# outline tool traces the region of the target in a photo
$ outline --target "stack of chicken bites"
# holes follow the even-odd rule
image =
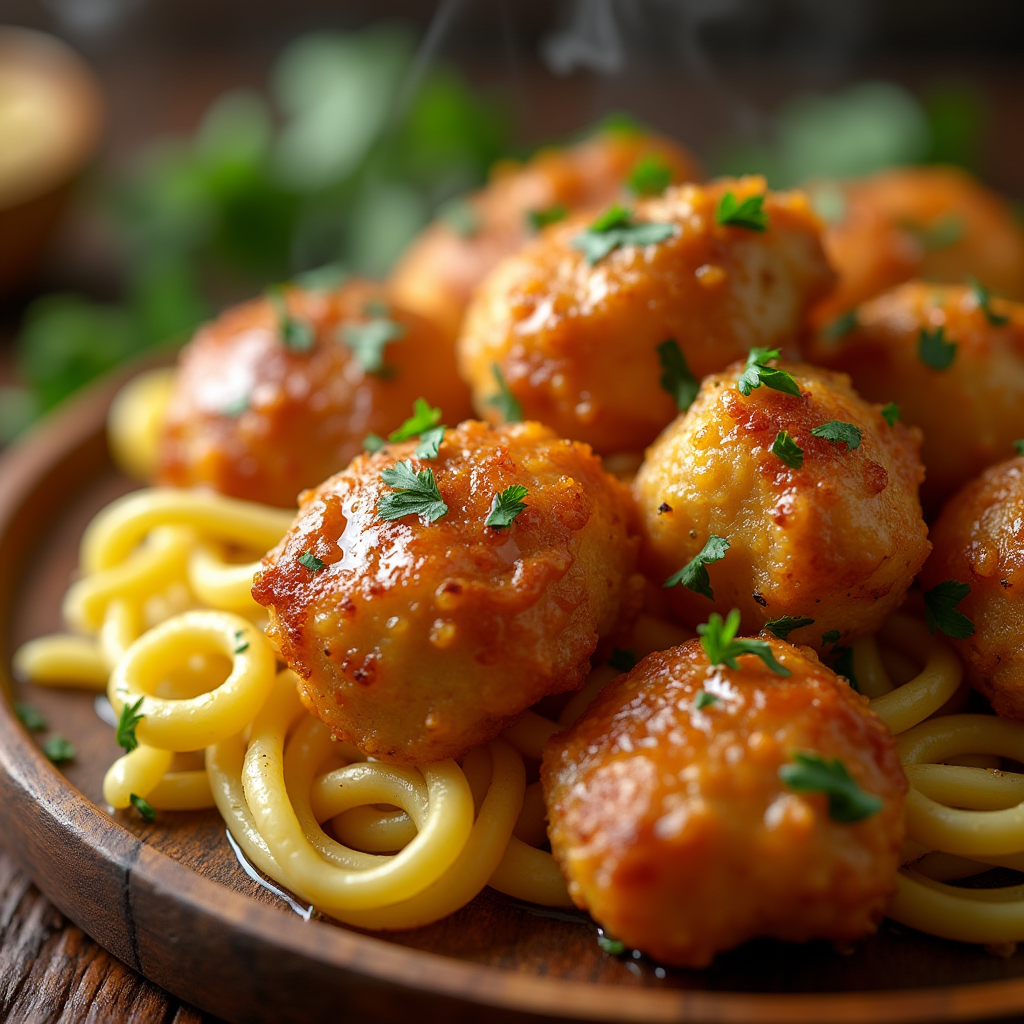
[[[906,167],[838,185],[843,210],[828,224],[804,191],[773,192],[759,176],[701,182],[695,160],[667,138],[607,129],[576,145],[496,168],[492,183],[421,233],[387,281],[289,282],[207,324],[184,349],[149,461],[161,486],[100,517],[82,546],[91,616],[77,615],[121,719],[115,807],[174,808],[172,760],[189,739],[156,740],[157,701],[186,704],[203,685],[129,679],[137,645],[177,620],[165,591],[172,576],[192,617],[178,632],[233,660],[227,680],[206,664],[206,691],[248,686],[258,709],[219,727],[194,784],[259,868],[339,920],[370,928],[414,928],[459,908],[486,884],[523,899],[582,907],[605,932],[604,949],[636,948],[671,966],[700,967],[751,937],[849,942],[874,933],[884,916],[968,943],[1024,942],[1024,898],[950,884],[1000,865],[1024,870],[1024,836],[983,816],[1017,804],[1003,760],[1024,761],[1024,671],[1020,649],[1024,548],[1024,424],[1024,235],[1005,202],[961,171]],[[281,663],[276,681],[249,679],[250,643]],[[23,672],[43,679],[48,648],[42,640],[19,656]],[[131,590],[101,575],[142,561]],[[116,520],[134,541],[102,548]]]

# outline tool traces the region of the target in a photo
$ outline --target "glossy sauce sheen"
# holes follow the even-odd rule
[[[771,650],[792,675],[781,679],[754,657],[741,657],[738,670],[711,666],[698,640],[647,657],[628,674],[612,681],[573,728],[548,742],[542,767],[552,849],[569,881],[570,895],[612,935],[668,964],[705,967],[717,953],[756,936],[800,941],[816,937],[846,942],[874,931],[892,891],[903,832],[903,801],[907,786],[892,735],[858,695],[806,650],[772,639]],[[826,758],[839,758],[862,789],[883,799],[881,811],[855,824],[832,821],[824,794],[791,792],[778,778],[778,768],[791,760],[794,751],[814,751]],[[698,712],[693,702],[701,689],[719,699]]]
[[[415,442],[392,445],[376,455],[357,458],[349,468],[303,496],[298,518],[280,545],[268,555],[253,587],[254,597],[271,610],[270,637],[301,678],[304,700],[336,733],[370,755],[396,763],[418,764],[453,756],[490,739],[543,696],[580,687],[599,641],[627,627],[640,599],[642,580],[633,574],[637,544],[629,495],[585,445],[559,440],[547,428],[527,422],[495,430],[472,420],[447,433],[436,460],[415,459]],[[431,523],[414,514],[389,523],[376,517],[377,502],[392,490],[381,482],[381,471],[404,459],[433,472],[449,513]],[[514,484],[527,486],[526,507],[506,530],[485,527],[494,494]],[[306,550],[325,562],[325,569],[313,573],[296,560]]]

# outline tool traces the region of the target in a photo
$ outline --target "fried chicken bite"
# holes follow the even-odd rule
[[[860,695],[819,662],[812,652],[772,638],[764,644],[786,673],[783,677],[753,655],[739,655],[733,668],[711,663],[699,639],[646,657],[627,674],[610,683],[573,727],[548,741],[541,769],[552,851],[566,877],[571,898],[616,938],[666,963],[686,967],[706,967],[718,953],[758,936],[800,941],[817,938],[845,942],[873,933],[895,888],[907,785],[893,737]],[[837,803],[819,786],[823,774],[858,791],[851,804]],[[808,789],[806,767],[817,760],[819,785]]]
[[[298,493],[345,467],[362,448],[363,439],[371,432],[385,435],[404,421],[416,397],[425,397],[454,422],[468,414],[468,394],[455,374],[453,346],[430,322],[392,303],[383,286],[353,279],[334,290],[306,290],[294,286],[229,309],[216,320],[203,326],[183,350],[160,441],[158,479],[166,485],[207,487],[224,494],[282,507],[294,506]]]
[[[792,640],[822,649],[822,634],[837,630],[844,641],[873,632],[901,602],[930,549],[917,491],[923,472],[919,456],[920,432],[896,422],[891,427],[878,409],[856,396],[846,376],[803,364],[767,362],[745,372],[742,363],[705,379],[694,403],[651,446],[632,486],[641,520],[643,570],[659,585],[679,620],[693,627],[710,613],[741,609],[745,633],[756,633],[765,623],[785,617],[813,620],[793,633]],[[763,382],[745,396],[737,385],[755,375]]]
[[[824,326],[866,300],[912,278],[961,283],[972,274],[994,289],[1024,301],[1024,233],[1007,202],[965,171],[954,167],[927,166],[896,168],[828,187],[839,189],[841,215],[825,230],[824,243],[829,261],[840,275],[837,289],[814,311],[815,324]]]
[[[499,375],[521,405],[526,417],[547,423],[561,435],[585,441],[602,454],[642,450],[676,414],[675,400],[662,385],[658,346],[673,338],[696,378],[721,369],[755,346],[791,345],[810,307],[831,287],[833,279],[819,242],[820,223],[802,193],[770,193],[761,177],[669,188],[662,196],[638,201],[627,217],[580,215],[547,229],[538,240],[499,264],[480,288],[467,314],[458,348],[460,372],[471,385],[476,412],[496,422],[501,416],[493,403]],[[731,192],[737,206],[762,198],[766,224],[763,230],[747,221],[716,224],[716,211]],[[642,244],[632,244],[639,223]]]
[[[390,280],[398,301],[432,319],[453,337],[458,333],[465,309],[477,285],[501,258],[517,250],[537,232],[537,225],[573,210],[600,207],[626,194],[626,183],[632,172],[646,167],[658,173],[650,177],[653,185],[700,180],[701,172],[693,157],[670,139],[644,132],[606,129],[573,146],[543,149],[522,165],[508,159],[495,165],[488,186],[465,200],[449,218],[439,218],[413,242],[394,269]],[[660,174],[669,181],[655,181]]]
[[[421,764],[455,756],[494,737],[541,697],[581,687],[598,642],[629,622],[640,603],[643,579],[633,573],[638,542],[628,490],[606,472],[587,446],[562,440],[536,422],[493,428],[471,420],[446,433],[435,458],[418,457],[414,441],[391,445],[371,456],[358,456],[346,470],[302,496],[298,518],[256,577],[252,595],[271,612],[268,635],[300,678],[304,703],[339,736],[369,755],[396,764]],[[507,526],[493,525],[498,506],[505,506]]]
[[[810,361],[848,373],[859,393],[871,401],[897,402],[902,420],[923,430],[922,456],[926,473],[921,495],[926,509],[936,509],[941,501],[987,466],[1008,456],[1014,440],[1024,436],[1024,305],[991,297],[975,286],[930,284],[918,281],[905,284],[857,307],[846,332],[827,331],[820,333],[806,351]]]
[[[974,688],[988,698],[998,715],[1024,720],[1024,650],[1020,641],[1024,631],[1024,458],[1014,458],[987,469],[948,500],[932,529],[934,549],[921,574],[921,583],[927,592],[937,588],[930,599],[942,598],[954,616],[942,626],[963,661],[965,676]],[[962,584],[970,588],[965,595]]]

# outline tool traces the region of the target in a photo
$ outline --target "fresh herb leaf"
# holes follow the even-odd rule
[[[556,203],[546,208],[529,210],[526,215],[527,224],[529,228],[537,232],[550,225],[562,221],[568,214],[568,207],[563,203]]]
[[[896,402],[888,402],[880,411],[882,416],[889,426],[893,427],[900,418],[900,411]]]
[[[371,432],[364,439],[362,444],[364,451],[371,454],[375,453],[382,449],[387,443],[385,439],[375,433]]]
[[[498,393],[487,400],[487,404],[496,407],[505,423],[522,421],[523,413],[522,406],[513,394],[505,381],[498,363],[494,362],[492,366],[492,371],[499,388]]]
[[[448,201],[442,205],[438,212],[438,217],[454,232],[462,238],[469,238],[478,233],[481,227],[481,218],[478,210],[464,197],[458,197]]]
[[[401,461],[392,469],[382,470],[381,478],[385,485],[395,489],[396,493],[383,495],[378,502],[376,515],[378,519],[393,520],[412,514],[422,516],[432,523],[448,512],[448,506],[443,500],[437,486],[433,471],[427,468],[417,472],[410,461]]]
[[[674,339],[667,339],[656,347],[663,372],[660,381],[662,387],[673,399],[679,412],[686,412],[696,397],[700,384],[690,370],[685,357]]]
[[[949,580],[939,584],[924,593],[926,625],[932,634],[937,629],[949,637],[962,639],[975,633],[975,627],[972,621],[960,611],[956,610],[956,606],[971,592],[970,585],[954,580]]]
[[[846,823],[853,823],[864,819],[878,812],[883,806],[882,799],[863,791],[849,773],[842,761],[838,759],[827,760],[815,751],[794,752],[792,763],[782,765],[778,771],[779,778],[789,788],[797,792],[821,792],[827,795],[829,815],[833,820]]]
[[[1016,453],[1020,456],[1024,456],[1024,439],[1018,439],[1013,442],[1013,446]]]
[[[700,552],[680,570],[665,581],[664,587],[669,588],[680,584],[692,591],[710,599],[714,598],[706,565],[722,560],[729,547],[729,541],[719,536],[711,534]]]
[[[143,798],[131,792],[130,797],[130,803],[138,812],[143,819],[148,822],[152,822],[156,820],[157,814],[154,808]]]
[[[721,226],[732,226],[760,232],[767,230],[769,220],[767,211],[763,209],[764,195],[750,196],[740,202],[732,191],[727,191],[718,202],[715,212],[715,223]]]
[[[668,223],[635,222],[629,209],[616,204],[597,217],[585,231],[573,238],[570,244],[582,252],[590,265],[594,265],[616,248],[626,245],[636,245],[645,246],[659,243],[673,236],[676,232],[675,224]]]
[[[72,743],[59,734],[52,734],[42,745],[42,751],[49,760],[54,763],[63,763],[74,759],[78,753]]]
[[[315,574],[325,568],[325,563],[320,559],[307,550],[302,553],[298,556],[297,561],[306,568]]]
[[[440,423],[442,413],[440,408],[431,407],[424,398],[420,397],[414,400],[413,409],[413,415],[404,421],[399,428],[389,434],[389,442],[401,442],[422,434]]]
[[[795,442],[787,431],[783,430],[778,433],[771,447],[771,451],[788,466],[795,469],[801,468],[804,460],[804,451]]]
[[[303,353],[310,351],[315,343],[315,334],[309,321],[304,318],[292,316],[289,311],[284,289],[280,284],[267,288],[266,295],[273,306],[277,315],[279,336],[285,347],[294,352]]]
[[[829,340],[838,340],[853,331],[858,327],[858,322],[856,310],[849,310],[827,325],[822,332],[824,337]]]
[[[823,645],[836,644],[841,639],[841,634],[839,630],[832,629],[823,633],[821,641]]]
[[[1010,317],[994,313],[991,307],[991,294],[975,276],[968,276],[968,283],[973,293],[978,307],[983,313],[990,325],[995,326],[1002,326],[1009,322]]]
[[[116,732],[116,743],[129,753],[137,749],[139,745],[136,735],[137,724],[146,716],[138,712],[145,698],[140,696],[133,704],[125,703],[122,707]]]
[[[794,377],[786,371],[766,365],[769,361],[779,359],[780,350],[758,347],[753,347],[748,354],[743,372],[737,381],[737,388],[745,396],[749,396],[752,390],[759,388],[762,384],[771,389],[799,397],[800,389]]]
[[[528,493],[528,488],[521,485],[512,485],[494,496],[489,514],[485,522],[486,526],[498,529],[507,528],[522,511],[528,507],[522,500]]]
[[[847,679],[852,689],[859,692],[859,687],[854,668],[854,652],[852,646],[842,646],[833,648],[832,657],[832,668],[835,673]]]
[[[933,331],[929,331],[926,327],[922,327],[919,334],[918,353],[920,360],[932,369],[939,371],[948,370],[955,358],[958,346],[956,342],[947,342],[944,336],[944,326],[939,326]]]
[[[803,616],[783,616],[777,619],[770,620],[764,624],[764,628],[781,640],[788,641],[791,632],[814,623],[815,619]]]
[[[406,332],[405,326],[383,315],[371,314],[370,319],[362,322],[351,322],[343,324],[340,332],[342,341],[348,346],[357,362],[366,373],[381,376],[389,376],[393,371],[384,364],[385,349],[389,342],[402,338]],[[370,312],[369,303],[366,312]]]
[[[600,933],[597,940],[599,946],[602,951],[610,955],[617,956],[625,953],[625,946],[623,942]]]
[[[241,416],[250,406],[250,396],[246,394],[237,397],[226,404],[221,410],[222,415],[235,419]]]
[[[947,247],[962,239],[965,233],[965,226],[963,221],[957,214],[948,214],[935,219],[930,225],[923,225],[917,222],[908,220],[902,222],[901,228],[914,237],[925,250],[932,251]]]
[[[348,276],[348,272],[342,264],[334,262],[302,272],[292,279],[295,284],[309,291],[320,292],[328,292],[338,289]]]
[[[787,678],[791,672],[777,662],[768,642],[754,639],[734,639],[740,624],[741,616],[738,609],[733,609],[724,622],[718,613],[712,613],[707,623],[698,625],[697,630],[701,637],[701,642],[709,661],[713,665],[723,664],[734,670],[738,669],[737,657],[744,655],[752,655],[760,658],[773,673]]]
[[[663,158],[650,154],[639,159],[626,179],[627,188],[636,196],[653,196],[660,195],[671,184],[673,173],[671,167]]]
[[[636,665],[638,660],[634,650],[615,647],[607,663],[610,667],[620,672],[626,672],[632,669]]]
[[[718,702],[719,698],[715,695],[707,692],[701,689],[696,693],[693,706],[697,710],[702,710],[708,706],[712,705]]]
[[[845,443],[851,452],[860,446],[863,434],[862,430],[854,425],[846,422],[833,420],[812,429],[812,435],[835,443]]]
[[[245,635],[244,630],[236,630],[234,634],[235,643],[234,654],[240,654],[249,649],[250,645],[248,641],[244,639]]]
[[[47,730],[48,724],[46,720],[34,706],[27,702],[17,701],[14,706],[15,712],[18,718],[27,730],[34,732]]]
[[[442,424],[423,432],[413,453],[420,459],[432,459],[437,457],[447,427]]]

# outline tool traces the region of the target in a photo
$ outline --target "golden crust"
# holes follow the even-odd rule
[[[934,550],[921,574],[921,584],[926,590],[950,579],[970,585],[970,592],[956,607],[976,625],[972,637],[950,640],[963,660],[967,681],[988,698],[999,715],[1024,720],[1024,650],[1020,641],[1024,633],[1024,480],[1024,459],[1018,457],[987,469],[946,503],[932,530]]]
[[[926,509],[933,508],[985,467],[1010,455],[1012,442],[1024,435],[1024,305],[993,298],[989,309],[1009,322],[994,326],[979,306],[974,291],[961,284],[940,286],[919,281],[907,283],[856,308],[856,328],[836,340],[820,334],[806,352],[810,361],[847,372],[861,395],[876,402],[897,401],[904,420],[923,429],[922,457],[927,471],[921,495]],[[946,371],[932,369],[920,359],[919,344],[922,328],[932,332],[942,327],[945,341],[958,344],[954,361]]]
[[[496,421],[499,416],[489,401],[497,390],[493,370],[496,363],[527,416],[550,425],[562,436],[584,440],[602,454],[643,449],[676,414],[674,402],[662,387],[657,345],[675,338],[696,377],[719,370],[755,346],[791,346],[810,306],[830,288],[833,280],[819,242],[820,223],[802,193],[768,193],[762,177],[669,188],[662,197],[637,201],[633,210],[638,221],[674,224],[675,235],[655,245],[619,247],[592,267],[571,243],[594,219],[590,213],[548,228],[539,239],[501,263],[482,284],[466,316],[458,347],[459,368],[471,387],[478,414]],[[763,194],[770,227],[764,232],[715,225],[714,210],[726,190],[740,199]]]
[[[814,624],[794,633],[794,639],[820,648],[822,633],[837,629],[845,641],[874,631],[899,604],[930,550],[917,493],[923,470],[918,455],[920,432],[897,423],[890,428],[877,409],[856,396],[847,377],[803,364],[781,363],[798,379],[800,398],[761,386],[745,398],[735,386],[742,364],[705,379],[695,402],[650,448],[633,484],[641,521],[643,570],[659,585],[697,556],[712,533],[728,539],[730,547],[722,560],[708,566],[714,601],[678,585],[663,592],[680,620],[692,626],[704,621],[710,612],[740,608],[746,633],[756,633],[765,622],[785,615],[813,617]],[[835,419],[861,428],[862,443],[855,449],[811,435],[811,430]],[[804,454],[802,468],[791,468],[770,450],[781,430],[787,430]]]
[[[608,686],[573,728],[553,738],[546,747],[541,773],[549,815],[552,850],[568,880],[571,897],[614,936],[664,962],[687,967],[706,967],[717,953],[760,935],[798,942],[814,938],[848,941],[873,933],[895,888],[907,785],[892,736],[859,695],[820,663],[811,651],[771,639],[773,653],[792,675],[776,677],[756,657],[741,657],[738,670],[710,666],[699,640],[650,656]],[[863,790],[884,800],[881,811],[852,825],[831,820],[823,793],[792,793],[780,781],[777,770],[798,751],[840,759]],[[693,707],[698,690],[718,695],[718,701],[698,711]]]
[[[420,764],[453,756],[492,738],[541,697],[581,686],[597,643],[630,619],[640,600],[642,581],[633,575],[637,544],[628,490],[605,472],[587,446],[560,440],[537,423],[517,424],[495,430],[471,420],[447,433],[437,458],[427,462],[413,457],[414,442],[391,445],[375,455],[356,458],[348,469],[302,496],[298,518],[279,546],[266,557],[252,589],[256,600],[271,610],[270,637],[301,679],[305,703],[341,737],[354,743],[367,754],[393,763]],[[449,513],[429,524],[412,515],[390,522],[375,518],[378,500],[392,491],[381,482],[381,471],[404,459],[432,469]],[[505,531],[484,527],[494,494],[513,484],[528,486],[527,507]],[[306,550],[323,560],[327,568],[313,574],[296,560]]]
[[[181,353],[175,385],[161,437],[158,476],[162,483],[178,486],[205,486],[229,495],[283,507],[294,506],[298,493],[344,467],[362,448],[362,441],[369,432],[387,435],[409,416],[416,397],[422,396],[441,408],[452,423],[468,413],[468,393],[456,376],[452,345],[425,319],[392,305],[384,288],[364,281],[349,281],[333,292],[287,289],[290,314],[307,320],[316,333],[311,352],[292,352],[279,339],[277,311],[265,297],[232,308],[201,329]],[[386,348],[387,377],[366,373],[337,334],[345,324],[364,322],[375,304],[387,304],[388,315],[405,333]]]

